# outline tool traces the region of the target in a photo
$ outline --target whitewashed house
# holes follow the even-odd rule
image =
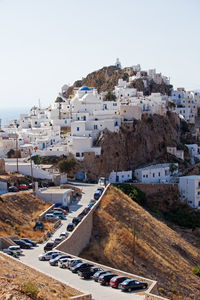
[[[171,166],[173,164],[167,163],[163,164],[161,164],[151,165],[143,168],[135,169],[134,174],[137,179],[141,182],[144,183],[166,183],[171,181],[172,177]],[[177,174],[178,172],[178,163],[175,163],[174,166],[174,170],[173,175]]]
[[[190,156],[193,158],[195,157],[200,160],[200,146],[199,146],[196,144],[186,144],[184,145],[188,148]]]
[[[200,175],[194,175],[190,176],[184,176],[179,178],[179,190],[181,198],[181,201],[186,201],[188,205],[192,207],[193,208],[200,208]]]
[[[132,172],[131,170],[129,171],[116,171],[118,172],[113,171],[110,173],[109,178],[109,183],[120,183],[125,182],[131,180],[132,180]]]
[[[172,147],[168,146],[167,149],[167,153],[169,153],[175,156],[180,159],[184,160],[184,150],[177,150],[177,147]]]

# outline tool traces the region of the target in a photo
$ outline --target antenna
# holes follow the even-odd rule
[[[39,97],[38,102],[39,109],[41,109],[41,102]]]
[[[0,119],[0,129],[1,131],[1,127],[2,119]]]

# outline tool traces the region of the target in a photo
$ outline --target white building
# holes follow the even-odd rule
[[[184,160],[184,150],[177,150],[177,147],[172,147],[168,146],[167,149],[167,153],[169,153],[175,156],[180,159]]]
[[[180,177],[179,180],[179,190],[181,198],[181,201],[186,201],[188,205],[192,207],[193,208],[200,208],[200,176],[198,175],[191,175],[193,176],[188,176]]]
[[[134,172],[134,174],[139,181],[143,183],[165,183],[170,182],[172,178],[172,174],[170,170],[172,165],[173,164],[167,163],[163,164],[160,164],[152,165],[142,168],[136,169]],[[175,163],[174,166],[174,170],[173,175],[177,174],[178,172],[178,163]]]
[[[70,204],[72,200],[72,190],[70,189],[48,188],[43,188],[39,189],[37,187],[35,191],[37,196],[47,202],[57,203],[61,203],[61,204],[66,206],[70,205]]]
[[[125,182],[131,180],[132,180],[132,171],[116,171],[118,172],[112,171],[109,176],[109,183],[120,183]]]
[[[195,157],[200,160],[200,146],[199,146],[196,144],[186,144],[184,145],[188,148],[190,156],[193,158]]]

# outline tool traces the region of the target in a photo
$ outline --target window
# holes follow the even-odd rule
[[[76,154],[76,157],[80,157],[80,153],[78,151]]]
[[[94,128],[95,131],[96,129],[97,131],[98,127],[95,123]]]
[[[84,153],[82,153],[82,157],[84,157]]]
[[[160,176],[160,171],[158,174],[159,178]]]
[[[79,116],[78,118],[77,116],[77,120],[80,120]]]
[[[143,178],[145,178],[145,175],[143,175]]]
[[[79,131],[79,127],[77,127],[77,131]]]
[[[148,178],[148,175],[146,175],[146,178]]]
[[[155,177],[155,173],[153,173],[153,177]]]
[[[116,121],[114,125],[114,126],[118,126],[118,122]]]

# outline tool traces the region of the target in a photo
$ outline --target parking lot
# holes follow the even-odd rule
[[[54,266],[50,266],[49,261],[39,261],[38,256],[44,252],[43,250],[45,242],[37,247],[31,249],[27,249],[23,250],[23,255],[19,257],[21,261],[32,267],[49,275],[50,275],[56,279],[61,281],[85,293],[90,293],[93,295],[93,299],[100,300],[104,299],[107,300],[116,299],[114,300],[133,299],[143,299],[146,297],[143,295],[137,295],[138,292],[124,293],[120,291],[107,286],[102,286],[98,283],[91,280],[85,280],[81,278],[76,274],[67,269],[63,269]],[[60,236],[60,233],[66,230],[67,225],[72,222],[72,219],[78,215],[85,207],[87,207],[95,192],[98,186],[93,184],[83,184],[81,183],[76,185],[83,190],[83,194],[81,199],[77,203],[73,203],[70,207],[70,212],[67,216],[66,220],[62,220],[61,225],[56,231],[50,239],[50,241],[52,237],[54,239]]]

